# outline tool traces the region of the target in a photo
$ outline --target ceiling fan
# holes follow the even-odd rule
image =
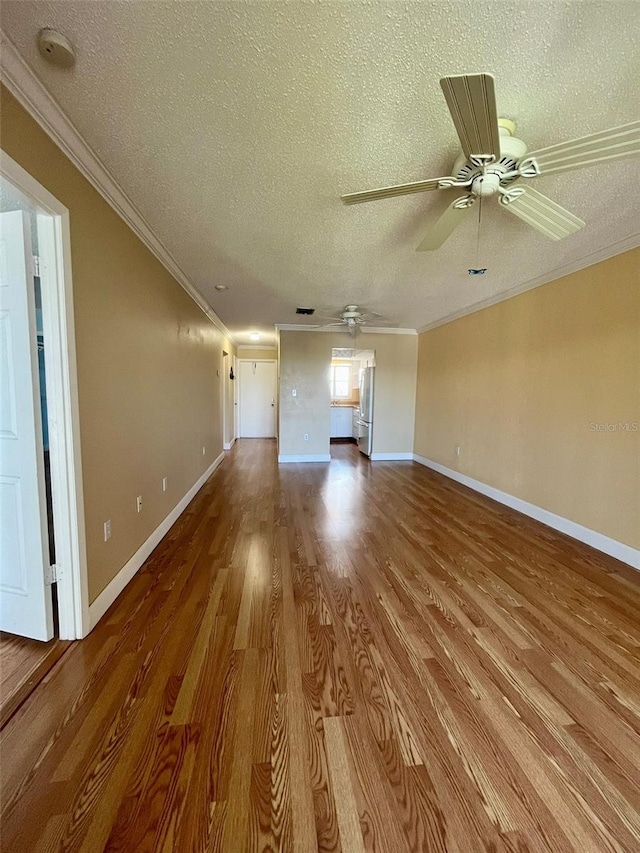
[[[498,118],[493,76],[485,73],[443,77],[440,83],[463,150],[452,167],[451,175],[345,195],[341,199],[346,204],[366,202],[407,194],[442,189],[463,189],[465,193],[454,199],[418,247],[417,251],[430,251],[440,247],[469,212],[477,200],[496,195],[501,207],[524,221],[552,240],[559,240],[576,232],[586,224],[582,220],[527,184],[529,180],[544,175],[582,168],[603,162],[640,154],[640,120],[528,153],[526,143],[515,137],[516,126],[511,120]]]
[[[334,317],[325,317],[326,320],[330,321],[315,328],[328,328],[334,326],[344,326],[351,335],[355,335],[360,327],[375,319],[383,320],[383,315],[375,312],[366,312],[360,309],[357,305],[352,304],[345,306],[344,310]],[[377,322],[376,326],[386,326],[391,324],[384,322]]]

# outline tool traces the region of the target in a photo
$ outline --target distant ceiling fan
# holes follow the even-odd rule
[[[528,153],[526,144],[515,136],[515,124],[507,119],[498,119],[493,75],[482,73],[444,77],[440,83],[462,147],[462,152],[453,164],[452,175],[345,195],[341,199],[347,205],[414,193],[440,189],[463,188],[467,191],[451,203],[418,247],[417,251],[429,251],[439,248],[468,213],[477,200],[497,194],[500,206],[518,217],[552,240],[561,240],[586,225],[583,221],[544,195],[520,182],[548,174],[582,168],[603,162],[640,154],[640,120]]]
[[[325,317],[326,320],[330,321],[315,328],[328,328],[334,326],[340,326],[345,327],[350,334],[355,335],[358,329],[362,326],[375,319],[383,322],[376,322],[376,326],[384,326],[391,325],[384,321],[383,315],[375,312],[367,312],[361,309],[356,305],[353,304],[345,306],[344,310],[334,317]]]

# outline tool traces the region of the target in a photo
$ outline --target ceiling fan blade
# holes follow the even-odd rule
[[[447,177],[430,179],[376,189],[344,195],[341,198],[343,203],[347,205],[378,200],[408,194],[435,190],[440,188],[440,182],[445,181],[455,181],[455,178],[449,176]]]
[[[519,186],[500,198],[500,203],[504,208],[530,225],[552,240],[560,240],[576,232],[584,226],[585,222],[556,203],[546,196],[528,187]]]
[[[471,207],[475,201],[475,197],[470,195],[459,198],[454,201],[431,228],[424,239],[417,248],[416,251],[429,251],[437,249],[445,242],[461,221],[468,213]]]
[[[527,153],[523,163],[535,158],[541,175],[587,167],[605,161],[640,155],[640,120],[624,125]]]
[[[464,154],[468,158],[472,155],[493,155],[497,161],[500,157],[500,150],[498,120],[493,76],[489,74],[473,74],[445,77],[440,80],[441,87],[454,123]]]

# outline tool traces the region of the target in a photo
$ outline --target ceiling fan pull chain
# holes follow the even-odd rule
[[[479,200],[477,240],[476,247],[476,268],[470,268],[468,271],[469,275],[483,275],[487,271],[486,268],[479,268],[480,233],[481,226],[482,196]]]
[[[476,258],[476,268],[479,268],[480,233],[481,221],[482,205],[483,199],[481,195],[479,199],[478,210],[478,220],[477,235]]]

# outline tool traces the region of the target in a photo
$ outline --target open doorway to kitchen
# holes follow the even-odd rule
[[[59,640],[76,639],[88,632],[88,619],[75,366],[68,211],[5,153],[0,152],[0,619],[0,721],[6,720],[65,648]]]
[[[373,390],[375,355],[374,350],[362,350],[346,348],[333,348],[329,373],[331,414],[330,419],[330,446],[332,458],[338,458],[346,453],[359,451],[366,456],[370,456],[373,430]]]

